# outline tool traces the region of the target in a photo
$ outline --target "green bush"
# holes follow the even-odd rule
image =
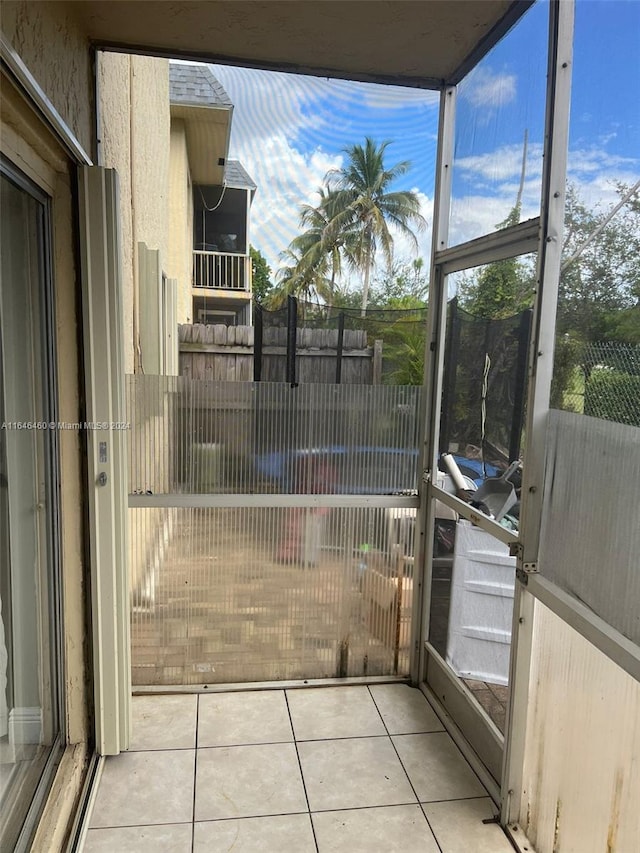
[[[640,375],[633,375],[608,368],[596,368],[591,373],[585,385],[584,414],[616,422],[640,427]]]

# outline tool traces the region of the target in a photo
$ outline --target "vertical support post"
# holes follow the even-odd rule
[[[262,375],[263,334],[263,310],[261,305],[256,304],[254,311],[254,342],[253,365],[253,382],[260,382]]]
[[[453,85],[441,91],[434,205],[433,235],[425,359],[425,388],[421,461],[422,475],[419,481],[421,501],[417,521],[410,667],[412,683],[416,684],[424,679],[426,671],[426,656],[425,643],[429,624],[435,514],[435,503],[430,497],[428,483],[437,473],[440,407],[444,356],[444,331],[446,327],[446,279],[436,261],[437,252],[447,248],[453,159],[456,89]]]
[[[397,588],[396,601],[397,612],[396,613],[395,637],[394,652],[394,674],[398,675],[399,661],[399,654],[401,638],[401,631],[403,596],[404,558],[404,544],[402,541],[392,547],[395,552]]]
[[[253,303],[252,287],[253,283],[253,266],[251,257],[247,256],[244,260],[245,267],[244,272],[245,289],[251,296],[251,298],[248,302],[246,308],[246,325],[252,325]]]
[[[297,332],[297,299],[293,296],[288,296],[287,301],[287,342],[286,365],[286,381],[293,387],[297,386],[296,377],[296,354]]]
[[[518,351],[515,382],[515,391],[512,424],[509,443],[509,463],[519,458],[521,438],[524,421],[524,412],[525,388],[527,372],[527,366],[533,311],[528,309],[522,313],[519,326],[518,341]]]
[[[440,452],[448,452],[450,436],[450,411],[455,398],[455,389],[457,370],[457,357],[459,348],[460,328],[458,317],[458,301],[456,296],[449,302],[449,331],[445,346],[445,364],[446,374],[443,387],[439,445]]]
[[[530,345],[527,414],[527,443],[524,462],[520,537],[521,545],[517,563],[520,570],[528,563],[536,563],[538,556],[544,483],[545,446],[553,365],[558,286],[560,275],[566,189],[566,176],[573,55],[572,51],[575,4],[570,0],[553,0],[549,5],[549,48],[541,210],[541,222],[537,277],[538,281]],[[533,601],[521,582],[515,583],[510,670],[511,695],[507,714],[501,795],[501,819],[503,824],[517,823],[520,816],[527,722],[533,622]]]
[[[341,311],[338,318],[338,332],[337,341],[336,364],[336,376],[335,380],[336,384],[341,384],[342,365],[344,338],[344,331],[345,319],[344,312]]]

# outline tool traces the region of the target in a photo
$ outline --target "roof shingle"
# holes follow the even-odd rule
[[[170,62],[170,102],[177,104],[217,107],[232,107],[232,103],[228,95],[207,65],[200,63],[189,64]]]
[[[225,181],[226,185],[232,188],[245,189],[250,189],[253,193],[257,188],[256,184],[246,171],[240,161],[236,160],[227,160],[225,168]]]

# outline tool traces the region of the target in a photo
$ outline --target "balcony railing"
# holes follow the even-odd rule
[[[251,292],[251,260],[249,256],[209,251],[193,251],[193,287]]]

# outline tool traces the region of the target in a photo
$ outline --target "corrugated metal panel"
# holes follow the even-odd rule
[[[549,417],[545,487],[539,566],[542,574],[584,603],[607,622],[630,639],[640,644],[640,469],[640,429],[567,412],[551,411]]]
[[[422,388],[406,386],[351,386],[308,384],[292,387],[285,383],[248,383],[192,380],[185,377],[137,375],[127,377],[130,420],[130,492],[270,494],[394,494],[417,489],[418,461],[418,416]]]
[[[538,853],[577,851],[584,853],[631,853],[640,847],[640,685],[543,605],[536,601],[532,667],[520,823]]]

